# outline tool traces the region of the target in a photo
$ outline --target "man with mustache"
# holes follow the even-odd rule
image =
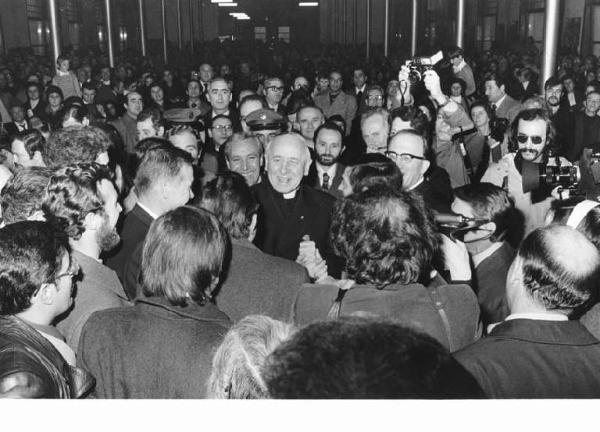
[[[524,236],[535,229],[544,225],[544,219],[552,200],[549,189],[543,187],[533,191],[525,192],[523,188],[523,165],[529,164],[558,165],[570,165],[566,159],[554,155],[550,150],[554,150],[554,144],[555,130],[552,122],[544,110],[538,109],[522,110],[516,117],[511,126],[511,152],[506,155],[498,162],[490,165],[483,176],[480,182],[488,182],[504,188],[514,200],[515,208],[524,214]]]
[[[342,181],[345,166],[338,162],[344,149],[343,140],[343,132],[335,123],[328,121],[319,127],[316,131],[314,136],[315,148],[315,159],[311,165],[307,179],[307,184],[315,188],[329,193],[338,198],[342,197],[342,191],[338,188]]]

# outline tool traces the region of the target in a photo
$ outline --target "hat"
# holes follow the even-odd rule
[[[199,123],[203,125],[201,118],[203,114],[202,110],[197,109],[185,108],[174,108],[168,110],[164,112],[163,116],[166,121],[175,124],[187,124],[196,123],[196,127]]]
[[[283,129],[286,127],[287,123],[286,119],[278,113],[269,109],[259,109],[247,115],[245,121],[251,131]]]

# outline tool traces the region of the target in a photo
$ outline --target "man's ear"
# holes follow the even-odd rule
[[[158,135],[159,137],[163,137],[164,135],[165,129],[164,131],[164,126],[160,126],[158,130]]]
[[[208,132],[208,136],[211,138],[213,137],[212,130],[212,128],[209,128],[205,130]]]
[[[84,221],[84,225],[86,229],[91,230],[95,230],[99,229],[102,224],[102,217],[96,213],[90,212],[85,216]]]
[[[85,117],[84,117],[82,121],[82,125],[84,126],[88,126],[90,122],[89,118]]]
[[[505,86],[503,83],[499,88],[505,93],[506,93]]]
[[[46,305],[52,305],[54,301],[56,293],[56,287],[54,284],[50,284],[46,283],[47,284],[42,284],[36,295],[32,297],[31,302],[33,304],[37,304],[35,303]]]

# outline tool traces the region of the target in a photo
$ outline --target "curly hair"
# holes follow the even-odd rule
[[[70,250],[67,237],[50,223],[35,221],[21,221],[6,226],[0,230],[0,315],[13,315],[29,309],[33,295],[43,284],[52,282],[61,268],[63,258]]]
[[[56,168],[83,163],[93,163],[101,153],[106,152],[111,144],[109,139],[105,132],[98,128],[93,126],[80,127],[61,129],[53,132],[44,148],[43,159],[47,166],[51,168]]]
[[[333,214],[330,234],[335,253],[345,260],[348,277],[359,283],[370,283],[381,289],[387,285],[396,283],[407,284],[428,280],[433,261],[440,247],[440,240],[431,214],[426,208],[421,198],[411,192],[402,191],[396,188],[380,185],[352,195],[336,203]]]
[[[1,198],[2,215],[6,224],[11,224],[16,222],[25,220],[41,209],[41,203],[51,176],[53,171],[45,167],[29,167],[16,170],[13,177],[8,181],[5,187],[2,191]]]
[[[98,189],[99,183],[103,180],[112,181],[110,172],[107,167],[95,163],[70,166],[57,170],[50,179],[42,205],[42,209],[47,219],[53,221],[62,226],[69,237],[76,240],[80,239],[85,229],[84,223],[86,216],[90,213],[104,213],[104,201]]]

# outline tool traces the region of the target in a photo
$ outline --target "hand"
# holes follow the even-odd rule
[[[321,256],[316,246],[315,242],[311,241],[309,236],[305,235],[299,246],[299,254],[296,260],[296,262],[304,266],[307,270],[312,280],[319,281],[327,277],[327,265],[325,261]]]
[[[403,82],[408,83],[409,79],[409,75],[410,71],[408,67],[406,65],[402,65],[404,66],[401,66],[398,76],[398,81],[402,84]]]
[[[552,190],[551,193],[551,197],[557,200],[565,200],[569,198],[570,196],[570,190],[561,186],[558,186]]]
[[[438,74],[433,70],[427,70],[424,74],[423,82],[426,88],[434,99],[438,100],[441,98],[446,98],[441,90],[440,78]]]
[[[442,235],[442,248],[446,268],[450,271],[451,278],[452,280],[465,281],[470,280],[472,276],[471,271],[468,252],[464,243],[457,241],[453,241],[445,235]]]

